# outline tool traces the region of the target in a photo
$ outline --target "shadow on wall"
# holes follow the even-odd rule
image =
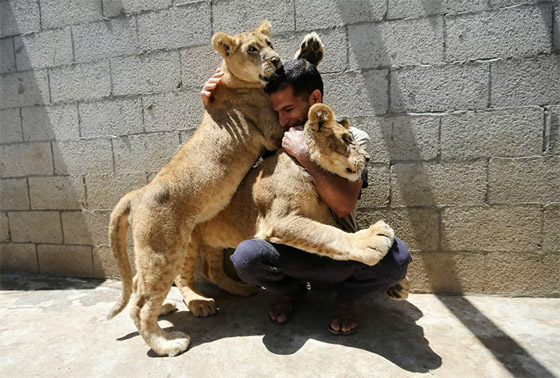
[[[425,251],[440,252],[441,245],[446,245],[445,234],[441,228],[441,204],[432,183],[428,169],[432,163],[441,164],[439,137],[436,141],[436,148],[425,140],[430,127],[438,136],[441,131],[441,117],[436,117],[432,123],[429,116],[410,116],[405,113],[418,111],[415,105],[421,104],[422,98],[438,91],[429,83],[423,83],[430,92],[424,95],[421,89],[403,88],[395,76],[407,74],[408,68],[392,68],[394,59],[401,59],[401,65],[411,64],[403,57],[386,45],[384,30],[372,24],[364,26],[360,25],[352,26],[355,21],[352,15],[355,4],[351,1],[336,0],[339,14],[344,24],[348,25],[349,58],[350,62],[355,62],[355,67],[349,68],[358,70],[367,89],[367,100],[375,115],[385,116],[374,130],[365,125],[373,141],[378,135],[382,139],[390,168],[391,183],[398,187],[398,195],[395,188],[390,188],[393,201],[400,207],[373,211],[366,221],[372,223],[382,217],[399,232],[399,226],[406,225],[410,234],[400,236],[413,250],[421,250],[419,258],[428,281],[434,291],[464,291],[460,270],[452,257],[441,255],[435,259],[443,259],[445,266],[433,267],[434,261],[425,261]],[[554,377],[551,373],[525,350],[465,298],[461,299],[461,311],[451,304],[454,300],[438,297],[443,304],[486,346],[510,373],[517,376],[531,376]],[[483,91],[484,98],[474,96],[471,104],[454,104],[447,101],[445,93],[440,94],[443,105],[435,111],[457,110],[467,108],[487,107],[487,94]],[[424,14],[444,13],[442,1],[421,0]],[[441,56],[426,55],[419,51],[415,58],[425,59],[424,64],[443,62],[443,46],[441,46]],[[375,80],[376,75],[382,75],[388,81],[386,95],[388,103],[381,102],[379,93],[383,91],[383,87],[377,87],[383,80]],[[429,18],[429,29],[422,32],[443,33],[441,22]],[[481,337],[477,329],[492,329],[491,334],[497,337]],[[470,79],[469,75],[461,75],[463,82],[457,84],[459,89]],[[465,314],[476,314],[477,322],[472,322]],[[443,273],[445,277],[443,284],[441,278],[435,275]],[[421,111],[430,112],[435,110],[430,108]],[[437,234],[436,239],[426,236]],[[375,121],[371,117],[365,121]],[[475,93],[480,89],[475,87]]]
[[[113,167],[110,138],[87,140],[81,134],[78,115],[82,104],[68,95],[62,97],[53,85],[59,82],[74,61],[69,27],[50,33],[57,47],[45,52],[40,39],[46,34],[40,31],[38,2],[26,7],[17,2],[3,1],[0,5],[2,12],[2,28],[0,36],[14,45],[13,65],[2,76],[2,95],[0,108],[4,114],[16,114],[8,119],[3,116],[2,137],[0,142],[2,177],[2,191],[1,210],[7,214],[9,233],[1,245],[2,271],[14,270],[85,277],[103,277],[115,272],[107,272],[105,259],[113,257],[99,245],[107,245],[107,227],[109,210],[92,209],[86,197],[86,183],[95,172],[95,167]],[[36,25],[29,25],[29,19],[37,19]]]

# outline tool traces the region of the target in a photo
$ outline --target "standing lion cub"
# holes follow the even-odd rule
[[[259,167],[251,171],[243,181],[229,204],[213,219],[197,225],[192,236],[191,245],[180,276],[176,282],[190,311],[196,316],[207,316],[216,312],[216,306],[212,298],[207,298],[196,290],[193,274],[196,258],[199,251],[202,258],[202,273],[211,281],[228,292],[239,295],[247,295],[254,291],[254,287],[231,279],[224,273],[222,248],[234,248],[244,240],[258,238],[293,247],[339,260],[355,260],[373,266],[386,255],[394,240],[393,230],[381,220],[367,229],[350,234],[334,227],[334,221],[327,205],[318,195],[311,178],[301,166],[283,150],[279,150],[275,155],[264,160]],[[370,157],[352,138],[347,121],[335,122],[332,110],[326,104],[315,104],[310,108],[304,134],[313,161],[327,171],[352,181],[356,182]]]
[[[216,33],[212,39],[213,48],[224,57],[221,69],[225,74],[212,102],[205,111],[203,121],[195,133],[149,184],[124,196],[116,206],[110,217],[109,233],[110,243],[121,274],[123,287],[121,296],[109,315],[111,319],[126,307],[132,292],[132,275],[126,249],[126,236],[128,225],[132,228],[137,274],[135,284],[135,294],[129,313],[143,339],[159,355],[174,356],[186,350],[191,339],[182,332],[167,333],[158,326],[157,319],[164,300],[181,267],[195,226],[214,217],[227,205],[250,168],[266,149],[275,150],[284,134],[269,99],[263,88],[267,80],[282,64],[270,41],[271,24],[264,20],[256,30],[231,36],[224,33]]]

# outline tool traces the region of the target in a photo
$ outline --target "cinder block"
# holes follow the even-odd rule
[[[102,19],[102,1],[80,0],[50,0],[41,2],[41,19],[43,28],[59,28],[68,25],[94,21]]]
[[[444,56],[443,23],[441,16],[410,20],[352,25],[348,25],[348,34],[350,69],[378,68],[383,67],[442,63]]]
[[[17,144],[0,146],[0,165],[2,173],[2,177],[21,177],[31,175],[49,175],[53,173],[53,167],[51,149],[50,143],[28,143],[26,144]]]
[[[134,17],[122,17],[120,18],[83,24],[72,27],[72,33],[74,41],[74,52],[76,62],[89,62],[117,56],[134,54],[137,50],[138,44],[136,26],[136,21]]]
[[[143,125],[142,104],[141,99],[111,99],[111,100],[89,103],[83,103],[78,105],[80,124],[81,137],[96,137],[126,135],[132,133],[141,133],[144,129]]]
[[[92,211],[84,210],[80,212],[64,212],[61,214],[64,233],[64,244],[77,244],[98,246],[99,245],[108,245],[108,228],[110,211]]]
[[[534,155],[540,154],[542,150],[543,119],[544,115],[542,108],[521,108],[459,113],[442,117],[441,138],[441,151],[443,159],[462,159],[483,158],[495,156],[508,157]]]
[[[452,251],[477,251],[500,252],[536,252],[539,248],[541,236],[540,217],[540,210],[538,206],[495,206],[491,207],[451,208],[443,209],[442,218],[442,249]]]
[[[23,136],[25,141],[30,141],[75,139],[79,138],[78,110],[76,104],[72,105],[48,106],[27,107],[21,109],[22,119]]]
[[[388,0],[388,8],[387,19],[414,17],[420,17],[437,14],[454,14],[466,12],[474,12],[487,9],[487,0],[447,0],[437,1],[411,0]]]
[[[57,274],[81,277],[93,277],[93,262],[91,246],[45,245],[37,245],[37,251],[39,262],[39,269],[41,273]]]
[[[560,54],[560,17],[558,17],[558,14],[560,14],[560,2],[557,0],[553,3],[554,5],[553,11],[555,15],[555,17],[553,17],[553,36],[552,40],[553,46],[553,52],[557,54]]]
[[[333,0],[295,0],[296,24],[296,30],[300,31],[302,30],[311,31],[355,23],[381,20],[386,13],[387,5],[385,1],[377,1],[373,0],[361,1],[352,1],[344,2]]]
[[[369,227],[379,220],[383,220],[394,229],[396,236],[403,240],[411,251],[435,251],[439,250],[440,229],[440,216],[437,210],[432,208],[409,208],[405,209],[396,209],[372,210],[360,209],[357,213],[359,228],[361,229]]]
[[[191,88],[201,91],[203,85],[215,72],[221,65],[222,61],[222,57],[212,48],[211,44],[206,44],[202,46],[192,47],[181,50],[180,56],[182,69],[182,87]]]
[[[347,72],[340,74],[329,74],[323,75],[325,97],[324,101],[333,107],[336,116],[340,118],[345,116],[352,117],[381,115],[387,113],[388,103],[387,91],[388,83],[388,70],[371,70],[373,71],[351,72]]]
[[[15,242],[53,243],[62,243],[62,230],[60,216],[59,212],[53,211],[19,211],[17,212],[9,212],[8,215],[12,241]]]
[[[551,53],[551,42],[550,33],[552,18],[551,6],[547,3],[532,7],[517,7],[474,14],[455,16],[446,16],[446,61],[462,61],[480,59],[486,59],[502,57],[531,56],[543,53]]]
[[[155,10],[171,7],[174,2],[171,0],[103,0],[103,13],[104,17],[114,17],[123,14],[132,14],[144,11]]]
[[[323,59],[320,64],[319,69],[321,73],[338,72],[346,71],[347,67],[347,62],[346,33],[345,28],[339,27],[339,28],[320,30],[318,34],[324,45],[325,53]],[[307,32],[296,32],[272,37],[272,42],[274,48],[285,62],[293,59],[296,53],[299,49],[300,44]]]
[[[10,1],[0,1],[0,39],[7,36],[28,34],[40,30],[41,26],[41,20],[39,4],[39,0],[14,0]]]
[[[491,64],[491,105],[495,107],[524,106],[531,105],[546,105],[560,102],[560,74],[558,57],[553,55],[549,55],[528,59],[513,59],[505,61],[499,60]]]
[[[89,209],[112,209],[125,194],[133,190],[138,189],[147,183],[147,179],[145,174],[94,174],[85,176],[85,180],[87,189],[87,201]]]
[[[487,266],[491,271],[491,275],[488,286],[488,292],[495,294],[501,294],[531,296],[558,296],[558,288],[560,273],[560,254],[537,254],[530,250],[525,253],[492,253],[487,256]]]
[[[4,39],[0,39],[0,74],[8,73],[12,73],[16,70],[15,61],[14,47],[13,42],[13,38],[6,38]]]
[[[139,47],[145,51],[151,50],[169,49],[206,44],[210,44],[212,33],[211,10],[207,1],[185,6],[169,8],[161,11],[144,13],[137,16]]]
[[[443,293],[483,293],[487,292],[488,278],[488,271],[485,255],[477,253],[425,253],[421,253],[413,254],[413,262],[409,265],[408,274],[411,283],[411,287],[414,292]]]
[[[2,100],[0,103],[0,109],[34,105],[47,104],[50,102],[49,91],[49,84],[46,70],[38,70],[36,71],[29,71],[4,75],[0,75],[0,88],[2,88]]]
[[[67,174],[76,175],[80,175],[96,173],[111,173],[113,168],[111,145],[110,140],[100,139],[98,140],[58,141],[53,143],[53,149],[55,172],[56,175],[63,175]]]
[[[391,202],[393,206],[439,206],[482,205],[485,199],[486,191],[486,162],[461,163],[425,163],[397,164],[393,165],[391,179],[392,197]]]
[[[548,252],[560,252],[560,205],[555,205],[545,206],[544,211],[543,239],[543,251]]]
[[[540,0],[489,0],[489,7],[494,8],[507,7],[511,7],[516,5],[527,4],[532,4],[540,2]]]
[[[20,70],[36,69],[56,66],[69,63],[73,61],[72,40],[70,28],[51,30],[24,36],[18,36],[14,37],[14,45],[17,69]]]
[[[253,30],[261,23],[263,19],[267,19],[272,24],[272,34],[294,31],[294,0],[285,0],[279,1],[269,0],[265,0],[257,2],[244,0],[235,0],[216,2],[212,4],[213,28],[213,32],[225,32],[231,34]]]
[[[388,165],[370,165],[367,167],[368,171],[368,187],[362,190],[362,196],[359,204],[359,208],[372,208],[385,207],[389,205],[390,187],[390,171]]]
[[[558,202],[560,195],[560,156],[553,156],[549,157],[539,157],[508,159],[501,159],[497,158],[490,161],[488,178],[489,186],[488,200],[490,204],[542,203]]]
[[[18,179],[4,179],[0,180],[0,210],[26,210],[30,209],[28,189],[27,179],[23,178]]]
[[[94,62],[96,63],[67,66],[51,69],[49,74],[52,100],[54,102],[58,102],[95,99],[107,97],[111,94],[111,79],[109,61]]]
[[[200,90],[194,89],[184,91],[172,92],[148,96],[144,96],[142,99],[144,110],[144,119],[146,131],[150,132],[157,131],[170,131],[177,130],[194,129],[198,127],[202,120],[204,112],[200,96]]]
[[[154,92],[160,92],[169,91],[177,89],[180,85],[181,76],[180,71],[180,61],[178,52],[164,52],[130,57],[116,58],[111,60],[111,68],[113,84],[113,95],[144,94]]]
[[[0,212],[0,242],[7,242],[10,240],[10,236],[8,219],[7,214],[2,212],[1,214]]]
[[[372,146],[370,153],[372,156],[373,161],[390,161],[395,162],[399,161],[422,160],[430,160],[434,159],[438,156],[439,140],[439,117],[410,115],[410,116],[383,117],[367,118],[356,122],[356,127],[361,128],[370,135]]]
[[[482,109],[487,107],[489,88],[488,76],[489,66],[485,64],[472,63],[474,64],[460,64],[441,66],[424,66],[404,68],[391,71],[391,112],[417,112],[446,111],[460,109]]]
[[[111,248],[106,246],[102,246],[98,247],[93,247],[93,255],[94,273],[94,277],[99,278],[106,278],[121,279],[120,273],[115,261]],[[136,271],[134,261],[134,252],[133,248],[128,247],[128,253],[130,262],[133,274],[136,274]]]
[[[127,136],[113,139],[113,145],[115,164],[115,171],[118,173],[128,173],[155,172],[160,170],[163,166],[169,162],[179,148],[180,144],[179,138],[176,133],[154,133],[154,134]]]
[[[15,271],[38,272],[38,265],[36,247],[34,244],[30,244],[0,243],[0,263],[1,271]]]
[[[20,109],[16,108],[10,109],[0,110],[0,143],[5,143],[18,142],[22,141],[22,130],[20,113]]]
[[[46,210],[67,209],[80,209],[85,207],[85,190],[82,177],[63,176],[65,177],[56,176],[54,177],[29,177],[29,189],[32,209]]]
[[[556,105],[557,106],[551,106],[546,108],[545,115],[545,130],[544,153],[549,154],[560,155],[560,106]]]

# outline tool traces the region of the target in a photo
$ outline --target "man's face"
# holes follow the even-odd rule
[[[282,127],[287,128],[298,126],[303,126],[307,120],[309,108],[312,105],[310,99],[306,100],[300,96],[294,96],[292,87],[289,86],[270,95],[273,108],[278,114],[279,122]]]

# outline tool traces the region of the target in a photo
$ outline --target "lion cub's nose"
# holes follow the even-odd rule
[[[370,156],[368,155],[366,155],[365,158],[366,163],[368,163],[370,160]]]
[[[280,58],[281,57],[275,56],[277,57],[273,57],[269,60],[277,67],[281,61]]]

